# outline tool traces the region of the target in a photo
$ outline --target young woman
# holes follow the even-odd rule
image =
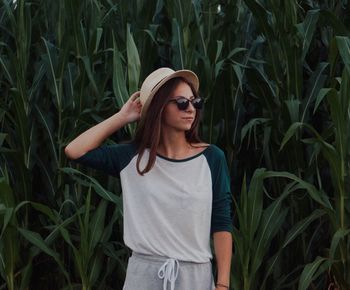
[[[122,187],[124,222],[124,242],[132,251],[132,256],[129,258],[125,282],[123,290],[222,290],[229,289],[232,243],[231,197],[228,170],[224,154],[218,147],[200,142],[198,135],[198,127],[202,100],[198,95],[199,82],[197,77],[192,71],[186,70],[174,71],[168,68],[160,68],[149,75],[142,84],[140,92],[134,93],[124,105],[119,112],[81,134],[64,148],[66,155],[74,161],[112,175],[120,177]],[[134,140],[128,144],[100,145],[103,141],[120,128],[134,121],[139,121],[137,130]],[[218,271],[215,285],[212,273],[210,239],[212,235]]]

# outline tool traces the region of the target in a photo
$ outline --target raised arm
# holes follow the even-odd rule
[[[94,126],[82,133],[68,144],[65,148],[65,153],[68,158],[73,159],[78,158],[83,155],[87,152],[96,148],[106,139],[113,133],[129,123],[137,120],[140,118],[141,104],[138,98],[139,96],[139,92],[133,94],[123,106],[120,111],[113,115],[107,119]]]

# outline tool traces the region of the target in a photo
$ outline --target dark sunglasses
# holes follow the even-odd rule
[[[191,102],[194,108],[198,110],[202,109],[203,105],[203,99],[199,97],[195,98],[192,100],[190,100],[184,97],[177,97],[179,98],[169,100],[169,102],[175,102],[179,110],[186,110],[188,107],[190,102]]]

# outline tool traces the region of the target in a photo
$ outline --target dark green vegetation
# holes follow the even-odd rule
[[[231,172],[235,219],[234,241],[235,251],[232,263],[231,290],[274,289],[350,289],[350,203],[349,199],[350,147],[350,10],[348,1],[278,0],[177,1],[51,0],[16,1],[0,0],[0,272],[0,289],[121,289],[129,250],[122,243],[122,205],[118,179],[77,167],[66,160],[63,150],[66,144],[83,131],[115,113],[149,72],[160,66],[192,69],[200,76],[201,94],[206,100],[201,132],[205,141],[217,144],[225,150]],[[108,139],[109,144],[131,137],[136,127],[130,126]]]

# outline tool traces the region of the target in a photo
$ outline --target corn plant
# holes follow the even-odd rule
[[[62,149],[78,134],[113,114],[124,104],[130,94],[140,88],[141,82],[151,71],[160,66],[193,69],[200,78],[200,94],[206,99],[201,128],[203,140],[218,145],[225,150],[231,173],[234,208],[234,252],[231,277],[232,289],[266,289],[349,288],[349,250],[348,155],[349,13],[348,0],[313,1],[237,0],[219,1],[197,0],[192,1],[36,0],[0,0],[0,235],[1,268],[0,289],[122,289],[128,251],[122,243],[122,219],[121,188],[118,180],[69,162]],[[112,144],[131,138],[136,125],[130,125],[111,136],[106,142]]]
[[[297,128],[304,127],[312,132],[313,138],[308,138],[304,141],[320,148],[318,155],[322,154],[329,164],[333,189],[334,209],[328,212],[329,220],[333,230],[331,242],[329,248],[328,255],[322,259],[318,259],[309,265],[309,271],[314,274],[317,269],[326,263],[332,265],[330,274],[334,277],[335,285],[341,289],[345,289],[350,287],[349,275],[345,274],[350,271],[349,251],[350,241],[350,222],[348,212],[349,206],[347,202],[349,198],[348,185],[348,175],[350,171],[349,162],[349,152],[348,148],[349,140],[349,123],[350,125],[349,113],[350,105],[348,96],[349,92],[350,68],[350,52],[349,54],[350,40],[348,37],[337,37],[335,40],[341,57],[345,65],[342,75],[338,80],[340,84],[333,83],[337,87],[331,88],[323,88],[319,93],[315,105],[314,112],[323,100],[327,98],[328,107],[332,121],[329,130],[333,130],[334,141],[330,142],[329,137],[317,132],[317,130],[308,124],[300,123],[294,123],[287,132],[281,147],[295,134]],[[301,279],[299,289],[305,289],[308,285]]]
[[[14,216],[14,211],[16,206],[10,186],[2,179],[0,184],[1,188],[1,198],[0,202],[1,212],[1,224],[0,247],[0,271],[2,279],[6,282],[8,289],[12,290],[17,288],[18,286],[16,282],[16,274],[18,270],[18,266],[20,262],[20,255],[19,253],[21,245],[18,243],[13,242],[18,240],[17,225],[18,222],[15,214]]]
[[[236,206],[238,223],[238,227],[234,229],[235,245],[237,249],[233,258],[233,271],[231,276],[233,289],[263,289],[267,288],[280,289],[287,286],[284,278],[276,280],[270,277],[275,277],[279,275],[277,266],[281,263],[282,253],[312,222],[320,218],[333,208],[332,207],[327,197],[324,193],[318,191],[313,185],[306,182],[294,175],[286,172],[273,172],[262,169],[256,169],[250,183],[249,191],[246,185],[246,178],[244,178],[242,188],[242,196],[238,205],[235,200]],[[289,213],[289,209],[283,205],[288,196],[302,190],[308,193],[311,198],[324,207],[324,209],[317,209],[307,217],[301,220],[288,230],[284,237],[283,243],[274,248],[270,247],[274,239],[281,229]],[[265,208],[263,195],[264,189],[264,179],[273,178],[286,178],[292,181],[286,185],[279,197],[274,200]]]

